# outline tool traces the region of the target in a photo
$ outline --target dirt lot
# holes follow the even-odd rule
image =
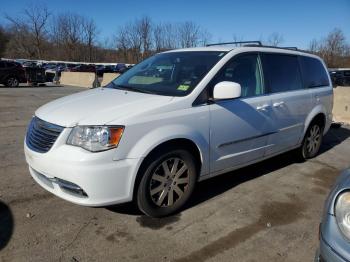
[[[45,191],[31,179],[23,156],[23,140],[27,123],[37,107],[53,99],[82,90],[77,88],[52,87],[50,88],[0,88],[0,257],[0,261],[204,261],[312,261],[318,241],[318,226],[324,201],[330,187],[341,170],[349,167],[350,141],[350,129],[345,127],[331,129],[325,138],[321,154],[315,159],[302,163],[295,162],[293,154],[289,153],[237,171],[200,183],[188,207],[178,215],[162,219],[152,219],[144,216],[130,205],[125,205],[106,208],[90,208],[74,205],[58,198]]]

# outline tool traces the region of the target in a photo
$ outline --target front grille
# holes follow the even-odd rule
[[[26,138],[26,143],[28,147],[32,150],[40,153],[44,153],[48,152],[64,128],[60,126],[49,123],[40,119],[34,116],[28,127]]]

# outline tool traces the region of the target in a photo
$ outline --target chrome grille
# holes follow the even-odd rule
[[[62,131],[63,127],[49,123],[40,119],[34,116],[28,127],[26,138],[26,143],[28,147],[34,151],[41,153],[45,153],[49,151]]]

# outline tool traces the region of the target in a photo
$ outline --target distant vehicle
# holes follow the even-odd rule
[[[46,63],[41,66],[46,70],[52,69],[56,68],[56,64],[54,63]]]
[[[329,71],[333,85],[336,86],[350,86],[350,69],[340,69],[338,70],[333,70]]]
[[[12,87],[16,87],[20,84],[18,83],[23,83],[27,82],[26,76],[25,75],[25,71],[21,64],[15,62],[0,60],[0,83],[6,86]]]
[[[25,67],[37,67],[38,66],[37,62],[31,61],[27,61],[23,63],[22,66]]]
[[[322,220],[319,229],[320,229],[319,234],[320,243],[319,248],[316,253],[315,261],[332,261],[343,262],[350,261],[350,169],[346,170],[338,177],[336,182],[325,203]]]
[[[116,70],[115,66],[111,65],[101,65],[96,67],[96,71],[98,76],[103,76],[104,73],[115,73],[116,71]]]
[[[68,70],[68,71],[75,72],[96,72],[96,67],[93,65],[87,65],[83,64],[81,65],[80,65],[73,67],[69,69]]]
[[[37,110],[28,127],[24,149],[30,173],[37,183],[47,190],[64,199],[81,205],[92,206],[105,206],[134,200],[141,211],[150,216],[159,217],[169,215],[180,210],[189,199],[198,180],[202,180],[240,168],[294,149],[302,159],[313,158],[318,154],[323,136],[328,130],[332,121],[333,89],[324,62],[317,56],[296,50],[260,46],[235,47],[220,45],[164,52],[146,59],[109,83],[106,87],[98,88],[56,100],[44,105]]]
[[[122,63],[118,63],[115,67],[115,72],[118,73],[122,73],[126,71],[127,70],[127,66],[126,65]]]

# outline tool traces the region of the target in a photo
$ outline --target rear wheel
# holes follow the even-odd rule
[[[9,77],[6,81],[6,86],[11,87],[18,87],[19,83],[19,80],[15,77]]]
[[[195,159],[193,157],[188,151],[181,149],[173,149],[166,153],[160,152],[149,159],[144,169],[144,174],[139,185],[137,193],[137,203],[140,210],[149,216],[158,217],[166,216],[176,212],[187,202],[193,191],[196,182],[197,174]]]
[[[323,126],[319,123],[315,121],[310,124],[310,125],[307,131],[302,144],[301,149],[301,155],[303,159],[307,159],[315,157],[319,151],[320,147],[322,143],[323,133]]]

